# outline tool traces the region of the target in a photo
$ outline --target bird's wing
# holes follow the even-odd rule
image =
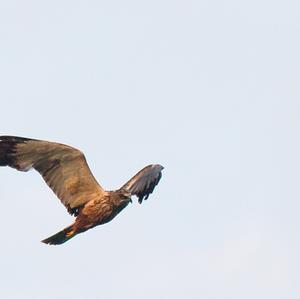
[[[36,170],[41,174],[48,185],[55,193],[71,214],[76,214],[79,208],[91,199],[101,196],[105,191],[97,182],[90,170],[82,152],[69,146],[57,143],[11,136],[0,136],[0,166],[9,166],[21,171],[27,171],[32,168]]]
[[[146,200],[153,191],[155,187],[158,183],[161,178],[164,167],[158,164],[153,164],[155,165],[149,165],[144,168],[141,170],[124,185],[121,189],[123,189],[131,193],[131,195],[136,195],[138,198],[139,203],[143,203],[142,202],[144,198]]]

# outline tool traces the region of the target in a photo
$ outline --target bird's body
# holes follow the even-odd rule
[[[122,211],[132,200],[127,198],[122,194],[122,191],[109,191],[101,197],[92,200],[86,203],[83,207],[78,213],[74,223],[66,229],[61,232],[66,232],[63,234],[58,233],[61,237],[60,241],[58,240],[61,244],[67,241],[71,238],[78,234],[83,232],[96,226],[104,224],[110,221]],[[54,239],[52,235],[50,238],[43,240],[44,243],[52,244],[55,238]]]
[[[148,197],[160,180],[163,167],[157,164],[146,166],[123,186],[119,189],[114,191],[106,191],[96,181],[88,167],[87,163],[83,154],[78,150],[62,144],[19,137],[9,136],[2,136],[0,139],[0,166],[9,166],[15,168],[20,171],[27,171],[31,168],[36,169],[43,177],[46,182],[59,198],[66,207],[69,213],[76,216],[74,223],[56,234],[44,240],[44,243],[57,245],[67,241],[76,235],[96,226],[109,222],[131,202],[131,196],[136,195],[139,199],[140,203]]]

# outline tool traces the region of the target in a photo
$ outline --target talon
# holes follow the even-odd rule
[[[73,231],[71,231],[67,233],[66,236],[67,238],[71,237],[76,233]]]

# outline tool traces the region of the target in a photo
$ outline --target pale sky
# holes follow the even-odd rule
[[[111,222],[80,235],[61,246],[47,246],[39,241],[72,223],[72,218],[36,172],[21,173],[9,168],[0,168],[1,187],[0,192],[1,214],[0,297],[8,299],[79,299],[83,298],[178,299],[266,299],[300,299],[300,238],[299,234],[300,220],[300,162],[299,121],[300,105],[300,5],[298,1],[233,1],[43,1],[0,0],[0,133],[61,142],[77,147],[83,151],[96,178],[105,189],[116,189],[146,164],[159,163],[165,166],[162,180],[146,203],[139,205],[136,200]]]

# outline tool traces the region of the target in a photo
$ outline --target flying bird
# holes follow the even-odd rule
[[[128,205],[132,201],[131,196],[137,196],[139,204],[148,198],[160,180],[162,175],[163,166],[157,164],[149,165],[141,170],[119,189],[112,191],[105,191],[98,183],[90,170],[84,155],[81,151],[70,146],[58,143],[20,137],[10,136],[0,136],[0,166],[9,166],[18,170],[26,172],[32,168],[39,172],[47,184],[54,192],[67,209],[68,212],[76,217],[74,223],[50,237],[42,241],[47,244],[55,245],[62,244],[69,240],[78,234],[86,231],[98,225],[104,224],[110,221]]]

